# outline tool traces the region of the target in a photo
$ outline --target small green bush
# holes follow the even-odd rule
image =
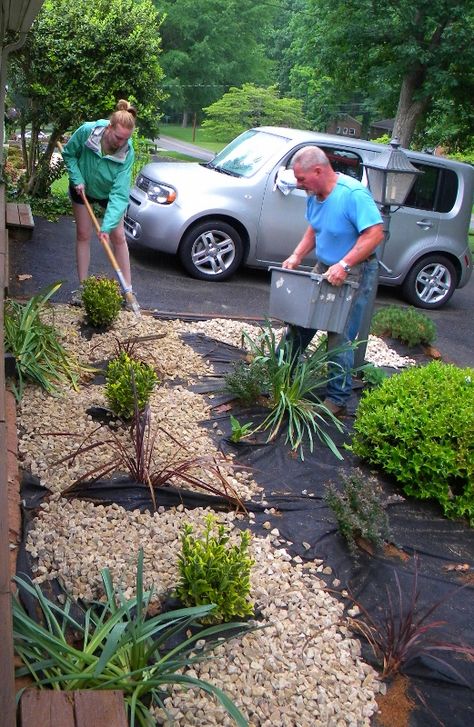
[[[122,298],[119,285],[115,280],[103,277],[90,276],[83,282],[82,302],[85,310],[88,323],[93,327],[98,328],[104,328],[108,327],[118,318],[122,305]]]
[[[148,402],[152,392],[158,380],[157,374],[151,366],[129,356],[126,352],[122,352],[118,357],[110,361],[107,367],[105,393],[109,406],[116,415],[126,420],[130,419],[134,416],[136,403],[140,412],[144,410]]]
[[[336,518],[341,535],[345,538],[352,553],[357,553],[356,540],[359,536],[371,542],[377,550],[381,550],[384,544],[391,536],[384,500],[375,478],[365,479],[363,473],[357,468],[350,476],[342,472],[343,491],[339,491],[333,484],[329,484],[326,491],[325,500],[332,510]]]
[[[355,454],[395,477],[407,494],[419,498],[432,498],[438,501],[447,517],[466,517],[474,524],[474,368],[461,368],[435,361],[426,366],[407,370],[384,381],[380,387],[363,394],[358,408],[352,449]]]
[[[411,347],[420,344],[430,344],[436,339],[436,328],[434,323],[425,315],[414,308],[410,307],[406,308],[397,306],[389,306],[376,312],[372,320],[371,329],[371,333],[376,336],[388,336],[401,341]]]
[[[242,403],[247,405],[254,404],[258,398],[266,388],[268,383],[268,377],[264,366],[256,360],[249,363],[242,361],[234,363],[232,370],[225,376],[225,389],[236,396]]]
[[[370,363],[368,363],[359,369],[363,380],[370,388],[374,388],[378,386],[386,379],[388,375],[384,369],[376,366]]]
[[[211,513],[206,517],[203,538],[198,538],[193,535],[193,526],[184,523],[181,539],[182,547],[178,565],[181,579],[176,591],[177,596],[185,606],[197,606],[214,603],[216,607],[206,619],[202,619],[203,623],[217,623],[230,620],[235,617],[244,617],[253,615],[253,605],[250,599],[250,571],[254,562],[248,554],[251,537],[250,531],[239,532],[240,545],[229,545],[229,536],[224,525],[216,523],[215,517]]]

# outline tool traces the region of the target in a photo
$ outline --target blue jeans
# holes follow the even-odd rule
[[[328,380],[326,394],[329,399],[338,405],[344,406],[352,393],[352,380],[351,373],[354,363],[354,349],[346,344],[355,342],[361,324],[364,310],[369,300],[370,292],[378,279],[378,262],[374,255],[368,260],[354,266],[349,275],[349,279],[357,281],[359,285],[350,310],[343,333],[328,332],[328,352],[339,348],[331,359],[328,368]],[[290,324],[286,332],[285,340],[289,345],[291,356],[301,355],[305,350],[318,330]],[[319,262],[314,271],[322,274],[329,267]]]

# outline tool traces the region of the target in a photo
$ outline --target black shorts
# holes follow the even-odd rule
[[[75,188],[72,184],[69,184],[69,194],[71,198],[74,203],[84,205],[83,199],[77,192]],[[93,198],[88,195],[86,195],[87,200],[92,204],[97,203],[104,209],[106,208],[108,203],[108,199],[99,199]]]

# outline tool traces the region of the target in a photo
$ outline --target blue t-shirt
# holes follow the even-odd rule
[[[368,189],[357,180],[343,174],[339,174],[336,185],[327,198],[321,202],[313,195],[308,198],[307,203],[306,218],[315,231],[316,237],[316,258],[329,266],[342,259],[354,245],[361,232],[369,227],[382,222],[381,215]]]

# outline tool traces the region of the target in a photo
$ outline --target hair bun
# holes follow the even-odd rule
[[[131,105],[130,105],[128,101],[124,99],[121,99],[117,102],[116,107],[116,111],[128,111],[135,119],[137,115],[136,109]]]

